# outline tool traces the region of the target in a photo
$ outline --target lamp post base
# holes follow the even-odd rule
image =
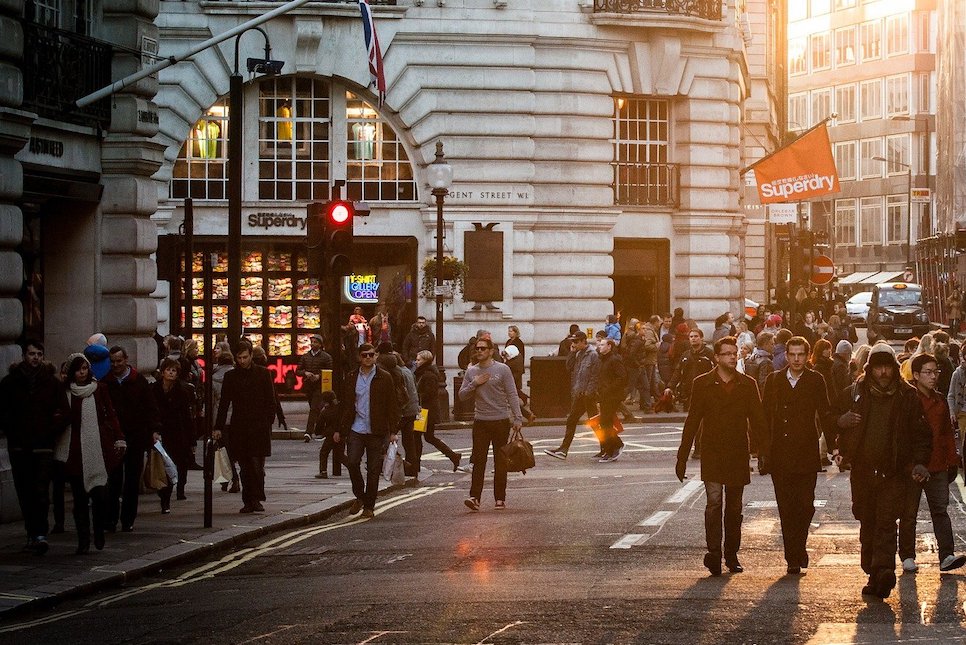
[[[445,372],[444,368],[438,365],[438,370],[440,376],[438,394],[438,401],[439,415],[438,422],[450,422],[450,402]]]

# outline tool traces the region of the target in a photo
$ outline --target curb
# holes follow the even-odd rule
[[[0,609],[0,622],[35,609],[51,607],[61,602],[130,583],[145,576],[201,558],[222,553],[273,533],[305,526],[326,519],[350,507],[354,497],[347,491],[321,501],[260,518],[256,526],[231,526],[217,531],[194,542],[183,541],[157,551],[100,569],[96,569],[37,588],[22,590],[23,602]],[[406,484],[391,484],[379,490],[377,497],[405,488]],[[420,480],[421,484],[435,476],[432,472]]]

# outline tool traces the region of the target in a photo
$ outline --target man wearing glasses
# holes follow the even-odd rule
[[[462,400],[474,399],[474,418],[471,462],[473,466],[470,495],[464,504],[473,511],[479,511],[484,482],[488,451],[492,444],[495,465],[494,486],[495,509],[500,510],[505,509],[507,477],[506,465],[500,455],[500,448],[507,444],[511,428],[516,431],[522,427],[522,417],[519,398],[510,367],[494,360],[495,347],[490,337],[477,338],[474,350],[477,361],[467,369],[459,394]]]
[[[924,479],[914,479],[907,487],[899,521],[898,548],[903,570],[912,573],[918,569],[915,558],[917,516],[922,495],[925,491],[939,552],[940,571],[948,571],[962,567],[966,562],[966,555],[954,555],[954,541],[951,523],[947,510],[949,499],[949,486],[958,474],[960,460],[947,402],[937,389],[940,371],[935,357],[928,353],[919,355],[912,359],[913,382],[932,433],[932,452],[927,464],[928,476]]]
[[[339,432],[334,433],[333,439],[337,444],[343,435],[347,437],[346,465],[349,473],[355,498],[349,510],[351,516],[362,510],[362,517],[372,518],[382,469],[382,462],[389,443],[395,439],[396,429],[400,415],[394,383],[390,374],[376,365],[376,352],[372,344],[365,343],[358,346],[359,367],[349,373],[345,381],[344,394],[346,398]],[[364,451],[366,456],[367,475],[364,481],[361,472],[361,463]]]
[[[804,337],[796,336],[786,342],[787,367],[769,373],[764,382],[763,393],[766,433],[760,446],[758,466],[760,475],[771,474],[778,507],[788,574],[798,574],[810,564],[806,547],[809,527],[814,514],[814,491],[821,466],[818,450],[818,436],[823,432],[828,436],[834,435],[834,423],[824,378],[818,372],[805,368],[811,347]]]
[[[764,416],[756,382],[753,378],[737,372],[737,340],[728,335],[716,341],[713,349],[717,365],[714,369],[694,379],[690,406],[677,456],[675,472],[680,481],[684,481],[689,452],[700,429],[702,438],[701,478],[704,482],[707,499],[705,517],[707,551],[703,562],[713,576],[721,575],[722,543],[722,515],[724,527],[724,556],[726,564],[733,574],[744,570],[738,559],[741,534],[743,488],[750,483],[749,466],[750,452],[756,448],[764,432]]]

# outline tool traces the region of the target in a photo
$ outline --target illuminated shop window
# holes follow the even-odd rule
[[[414,200],[416,196],[416,187],[407,153],[395,133],[381,118],[370,104],[350,92],[345,93],[346,106],[347,140],[346,152],[347,162],[347,194],[349,198],[368,201],[391,200]]]
[[[187,198],[220,200],[227,198],[227,157],[228,107],[224,100],[210,108],[204,116],[195,123],[191,130],[189,138],[182,147],[174,166],[171,184],[171,196],[175,198]]]

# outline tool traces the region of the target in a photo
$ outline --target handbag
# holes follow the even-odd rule
[[[513,432],[508,443],[499,449],[499,453],[506,465],[506,472],[521,472],[525,474],[527,470],[535,467],[535,459],[532,444],[528,442],[524,439],[521,431],[517,429]]]
[[[415,418],[413,428],[414,432],[420,432],[425,433],[427,428],[428,416],[428,409],[422,408],[419,413],[419,415]]]
[[[148,461],[143,473],[142,481],[145,489],[158,490],[165,488],[168,484],[167,476],[165,472],[163,460],[157,451],[151,449],[148,456]]]
[[[220,484],[230,482],[232,479],[231,462],[225,447],[222,447],[215,451],[214,460],[214,483]]]

